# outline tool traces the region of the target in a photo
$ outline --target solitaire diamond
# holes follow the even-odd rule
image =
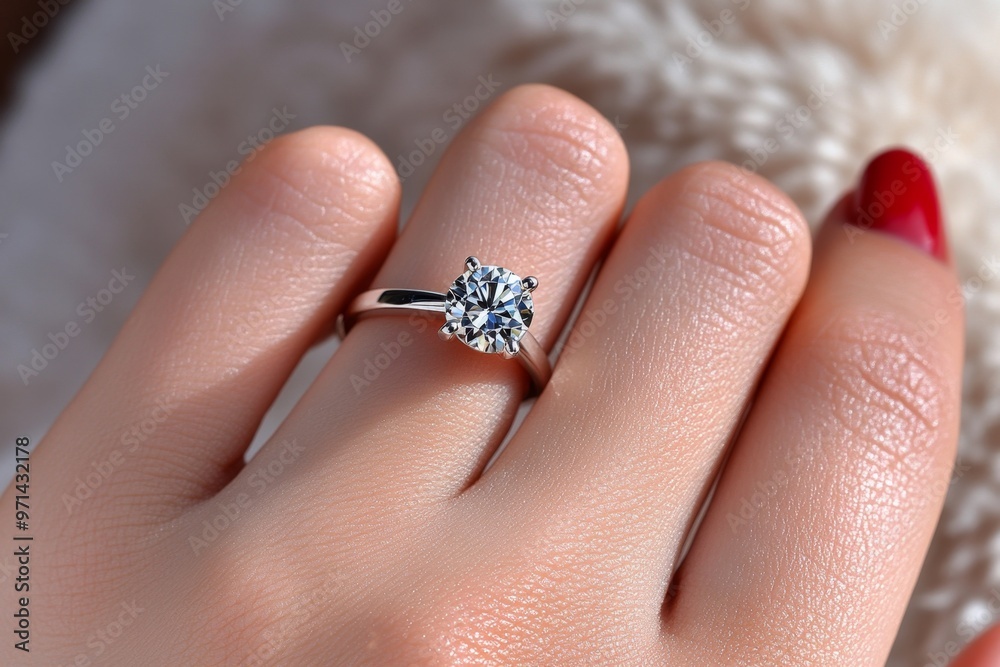
[[[444,337],[456,336],[467,345],[482,352],[493,353],[502,353],[509,357],[515,356],[520,350],[519,342],[527,331],[533,317],[533,303],[530,293],[537,285],[537,280],[532,277],[523,279],[503,267],[481,265],[476,258],[470,257],[466,263],[467,271],[454,282],[446,296],[446,323],[441,332]]]

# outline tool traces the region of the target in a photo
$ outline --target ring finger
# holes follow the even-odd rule
[[[566,93],[542,86],[526,86],[508,93],[463,132],[443,158],[425,194],[374,283],[377,288],[402,287],[443,292],[464,269],[465,257],[476,254],[484,263],[503,266],[522,276],[535,275],[539,280],[531,331],[546,350],[553,344],[587,278],[609,240],[622,209],[627,187],[627,155],[618,134],[596,111]],[[378,488],[387,509],[393,496],[406,503],[451,497],[467,485],[505,434],[528,383],[519,364],[438,340],[436,330],[441,323],[419,318],[379,317],[359,322],[269,446],[278,449],[290,437],[324,444],[303,454],[309,461],[300,470],[317,470],[326,487],[352,498],[370,498],[369,489]]]

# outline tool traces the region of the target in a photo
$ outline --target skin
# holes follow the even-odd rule
[[[214,200],[169,257],[103,361],[31,457],[34,526],[31,654],[0,648],[3,665],[884,665],[949,484],[957,436],[963,320],[952,269],[903,242],[871,230],[852,239],[844,233],[845,203],[835,208],[815,242],[794,203],[767,182],[724,164],[698,164],[669,177],[648,192],[617,233],[628,181],[628,159],[618,134],[596,111],[562,91],[532,85],[509,92],[467,127],[448,150],[404,232],[394,239],[400,187],[390,163],[370,141],[346,129],[314,128],[275,140]],[[496,463],[485,467],[511,425],[528,381],[518,365],[439,341],[430,323],[380,317],[359,322],[272,440],[245,466],[244,453],[260,420],[294,366],[356,292],[368,285],[446,288],[470,253],[540,279],[532,332],[551,349],[597,262],[606,258],[547,387]],[[79,504],[65,505],[81,479],[105,461],[116,462],[111,474]],[[168,412],[135,448],[123,445],[123,435],[155,413],[158,403]],[[681,558],[695,516],[718,470],[720,484],[685,556]],[[352,383],[387,349],[396,357],[367,385]],[[919,335],[943,308],[946,316],[933,336]],[[961,665],[991,665],[986,647]]]

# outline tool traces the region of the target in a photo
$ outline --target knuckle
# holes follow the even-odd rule
[[[614,604],[623,605],[623,601],[597,601],[601,596],[568,583],[566,569],[581,568],[572,578],[583,579],[584,566],[562,559],[553,559],[557,562],[539,562],[501,569],[497,572],[469,572],[453,578],[428,602],[406,605],[384,618],[366,644],[379,650],[379,654],[393,656],[396,664],[410,664],[431,667],[472,664],[613,664],[627,652],[621,642],[614,646],[615,629],[606,619],[622,617],[622,606],[609,610]],[[582,635],[590,637],[590,644],[584,647],[573,640]]]
[[[510,591],[506,599],[493,590],[483,591],[481,583],[467,590],[476,592],[475,597],[468,592],[449,600],[441,599],[426,606],[417,614],[409,613],[405,626],[387,630],[384,635],[391,638],[391,653],[401,658],[400,664],[412,664],[441,667],[459,664],[475,664],[475,658],[507,662],[515,658],[510,652],[512,646],[520,646],[522,650],[538,652],[544,649],[547,641],[552,639],[551,634],[543,632],[527,619],[538,618],[540,607],[529,611],[524,603],[519,602],[524,592]],[[544,615],[550,617],[554,610],[549,608]]]
[[[369,139],[351,130],[333,127],[314,127],[277,138],[261,150],[259,156],[247,158],[245,179],[234,179],[240,195],[257,213],[252,217],[265,231],[275,228],[299,227],[310,240],[353,247],[364,242],[371,226],[388,219],[399,197],[400,185],[388,159]]]
[[[360,199],[367,196],[380,201],[399,190],[399,182],[388,159],[372,141],[360,133],[345,128],[320,126],[306,129],[279,138],[270,145],[271,156],[265,151],[262,155],[264,163],[271,170],[302,177],[302,187],[298,188],[305,195],[315,194],[317,203],[328,205],[337,202],[344,194],[353,195]],[[330,188],[330,182],[340,185],[346,192]]]
[[[811,248],[810,232],[802,216],[786,197],[761,179],[745,174],[737,168],[723,163],[703,163],[682,170],[656,193],[652,205],[662,211],[668,211],[673,224],[682,225],[684,233],[674,235],[680,240],[682,252],[695,263],[693,280],[704,281],[714,291],[734,292],[746,298],[739,308],[746,310],[747,306],[791,302],[803,288],[807,277]]]
[[[710,314],[704,321],[721,345],[731,346],[731,335],[749,330],[773,332],[787,317],[805,286],[808,274],[811,250],[811,236],[801,215],[786,197],[762,180],[724,163],[703,163],[685,169],[663,182],[640,205],[637,215],[655,225],[648,235],[661,238],[660,244],[676,256],[672,260],[684,285],[682,292],[696,295]]]
[[[580,211],[598,204],[604,206],[609,197],[617,204],[619,191],[624,189],[627,161],[624,145],[618,133],[600,114],[574,96],[547,86],[523,86],[508,93],[484,115],[477,141],[482,149],[498,158],[506,177],[520,182],[529,178],[541,185],[530,188],[512,188],[512,192],[531,199],[530,203],[545,210],[549,215],[561,213],[577,215]]]
[[[237,655],[241,664],[257,664],[256,659],[296,653],[296,647],[323,617],[324,610],[338,600],[340,583],[307,548],[291,547],[283,566],[272,555],[254,552],[251,521],[236,522],[204,551],[189,559],[187,565],[192,571],[191,579],[200,583],[188,590],[187,605],[190,610],[190,636],[200,638],[189,646],[189,652],[201,657],[202,662],[221,664]],[[262,572],[270,572],[272,576],[258,576]]]
[[[930,350],[916,344],[918,331],[912,322],[892,313],[855,311],[851,313],[830,313],[828,323],[814,335],[811,345],[817,352],[816,361],[820,372],[814,376],[826,385],[819,390],[826,393],[837,424],[869,447],[869,456],[882,467],[897,466],[915,474],[922,474],[928,465],[940,457],[939,432],[950,405],[950,383],[946,381],[943,365]]]
[[[387,615],[371,625],[363,644],[367,649],[369,660],[373,662],[380,660],[393,664],[410,665],[417,667],[446,667],[469,664],[492,664],[502,640],[498,635],[498,619],[481,615],[472,610],[462,610],[457,605],[451,608],[425,608],[416,617],[402,613]],[[473,630],[473,623],[479,626]]]

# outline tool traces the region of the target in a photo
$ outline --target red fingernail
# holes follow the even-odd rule
[[[943,261],[947,261],[948,251],[937,192],[929,166],[918,156],[904,149],[893,149],[877,155],[867,166],[855,192],[850,223],[863,229],[871,229],[896,236],[922,249],[929,254]]]

